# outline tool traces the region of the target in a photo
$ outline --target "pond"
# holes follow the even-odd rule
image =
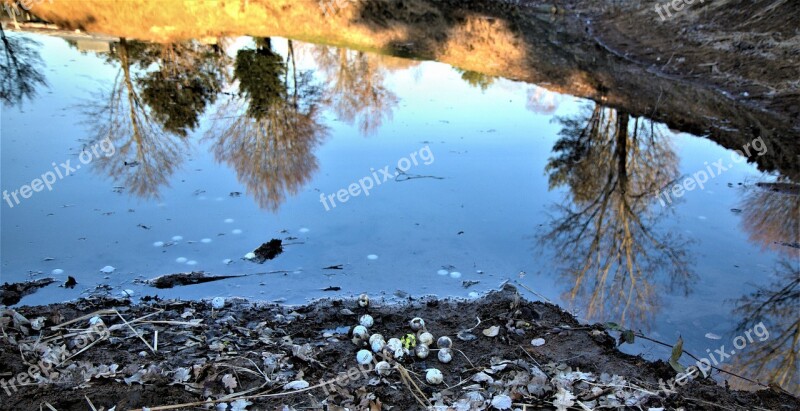
[[[739,151],[612,106],[554,91],[547,83],[533,84],[464,70],[440,62],[409,59],[282,38],[227,37],[160,44],[119,38],[91,40],[7,31],[10,46],[25,69],[5,91],[2,112],[2,282],[17,282],[53,276],[58,282],[24,298],[19,304],[45,304],[101,294],[197,299],[234,296],[296,304],[322,297],[351,296],[364,292],[389,299],[434,295],[472,299],[509,281],[528,297],[548,300],[567,308],[589,322],[614,322],[671,343],[681,336],[688,351],[702,352],[740,333],[736,327],[760,314],[774,339],[793,331],[779,313],[757,313],[758,303],[797,278],[800,198],[780,170],[762,171],[749,159],[776,156],[762,137],[749,138]],[[144,282],[162,275],[199,271],[229,279],[156,290]],[[280,240],[279,248],[261,263],[251,253],[270,240]],[[652,345],[633,345],[624,349],[662,359],[664,352]],[[70,276],[78,285],[60,287]]]

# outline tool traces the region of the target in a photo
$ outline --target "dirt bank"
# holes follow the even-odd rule
[[[70,303],[3,310],[0,320],[4,334],[0,343],[4,397],[0,408],[11,410],[85,410],[173,409],[158,406],[189,404],[182,409],[203,409],[200,404],[207,401],[225,402],[230,409],[271,410],[277,409],[364,410],[409,410],[441,405],[442,410],[503,409],[510,402],[515,409],[529,408],[590,409],[615,406],[737,410],[768,409],[781,410],[800,409],[798,399],[777,391],[741,392],[728,390],[709,379],[697,379],[683,386],[675,385],[676,395],[659,391],[659,380],[669,381],[676,373],[664,362],[653,363],[617,351],[617,340],[599,324],[584,326],[554,305],[523,300],[511,286],[471,302],[428,300],[411,301],[403,305],[387,305],[375,300],[363,309],[357,301],[327,300],[299,307],[259,304],[241,300],[228,300],[217,310],[208,302],[148,300],[135,305],[125,300],[91,299]],[[391,370],[381,377],[373,369],[379,357],[359,369],[351,329],[366,312],[375,320],[368,333],[380,333],[387,339],[413,333],[408,320],[420,316],[435,339],[446,335],[452,338],[452,362],[440,363],[435,341],[426,360],[409,355],[398,359],[383,351]],[[439,385],[425,382],[429,368],[440,369],[444,379]],[[416,339],[405,340],[413,353]]]

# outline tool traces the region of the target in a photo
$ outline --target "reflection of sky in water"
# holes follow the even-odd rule
[[[202,298],[224,295],[296,302],[326,295],[321,289],[338,285],[344,294],[405,292],[466,297],[493,288],[506,279],[518,280],[549,298],[581,312],[583,301],[563,301],[570,287],[558,273],[551,246],[540,250],[535,237],[552,221],[553,204],[563,200],[565,188],[548,191],[546,165],[561,127],[552,116],[577,115],[583,102],[531,85],[496,79],[484,89],[470,86],[458,71],[440,63],[401,61],[375,63],[376,56],[370,56],[388,94],[397,95],[397,105],[369,137],[363,135],[358,117],[348,124],[329,109],[322,114],[330,133],[312,153],[319,165],[295,195],[286,194],[276,213],[260,208],[229,162],[216,162],[212,152],[215,135],[201,139],[223,102],[222,96],[200,121],[198,132],[190,132],[188,149],[156,199],[145,200],[113,190],[118,182],[85,168],[11,209],[2,204],[2,280],[11,282],[27,280],[29,272],[63,270],[58,279],[73,275],[80,284],[74,289],[49,287],[23,300],[26,305],[75,298],[99,284],[111,284],[116,294],[124,288],[165,297]],[[731,335],[736,321],[730,301],[771,280],[779,254],[750,242],[741,225],[741,215],[731,211],[742,203],[741,182],[753,182],[762,177],[750,164],[738,164],[700,189],[688,193],[652,231],[656,233],[673,233],[694,242],[685,247],[697,280],[688,285],[689,294],[667,288],[669,281],[656,275],[651,285],[658,300],[647,315],[652,336],[672,342],[680,334],[697,353],[712,345],[704,334]],[[111,87],[118,70],[93,53],[81,54],[57,38],[35,37],[41,44],[49,90],[41,90],[39,98],[20,107],[2,108],[2,189],[12,190],[51,169],[51,163],[75,159],[90,131],[79,109],[97,90]],[[444,177],[385,183],[326,212],[319,199],[321,193],[331,194],[388,165],[391,171],[398,160],[428,145],[435,157],[433,164],[411,168],[408,173]],[[705,168],[704,162],[730,158],[729,152],[707,140],[661,130],[673,142],[683,175]],[[248,274],[243,278],[157,291],[133,283],[134,279],[199,269],[213,274]],[[285,253],[259,266],[241,258],[271,238],[284,238]],[[295,43],[299,69],[316,69],[312,47]],[[236,56],[236,47],[253,47],[251,39],[238,39],[228,46],[228,56]],[[272,47],[285,57],[288,43],[276,38]],[[111,275],[99,272],[107,264],[117,268]],[[481,281],[469,288],[462,287],[462,281]],[[323,269],[343,263],[344,270]],[[327,83],[322,69],[315,76]]]

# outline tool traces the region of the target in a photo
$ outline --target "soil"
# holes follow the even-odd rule
[[[34,293],[40,288],[44,287],[56,281],[55,279],[51,278],[38,279],[38,280],[19,283],[6,283],[0,286],[0,303],[7,306],[14,305],[18,303],[24,296]]]
[[[230,404],[230,408],[251,402],[247,409],[390,410],[427,409],[488,409],[492,403],[501,408],[504,400],[513,401],[514,408],[553,409],[553,403],[571,392],[588,407],[628,402],[632,409],[658,407],[667,409],[800,410],[800,400],[785,393],[768,389],[755,392],[731,391],[709,379],[695,379],[671,394],[657,393],[659,380],[675,377],[671,367],[662,361],[653,362],[619,352],[616,338],[600,324],[586,325],[552,304],[524,300],[513,287],[509,286],[474,301],[423,299],[390,304],[374,301],[364,308],[355,300],[323,300],[304,306],[285,306],[230,299],[220,311],[201,301],[170,301],[147,297],[141,302],[100,298],[43,306],[23,307],[1,311],[0,370],[4,398],[0,410],[54,409],[58,410],[115,409],[205,409],[199,404],[210,399]],[[389,376],[379,377],[369,364],[358,368],[351,329],[366,312],[375,319],[368,332],[379,332],[387,339],[410,334],[409,320],[420,316],[435,339],[446,334],[453,339],[452,362],[439,363],[434,345],[427,359],[386,358],[393,368]],[[426,369],[437,368],[443,373],[443,384],[426,384]],[[17,376],[32,367],[38,383]],[[171,408],[162,405],[197,404]],[[583,409],[576,403],[567,409]]]

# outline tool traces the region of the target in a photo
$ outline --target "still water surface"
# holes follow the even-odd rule
[[[47,85],[31,81],[37,95],[5,102],[2,108],[2,189],[11,192],[67,161],[82,168],[12,207],[13,199],[2,204],[2,282],[15,282],[50,276],[62,282],[72,275],[79,284],[74,288],[51,286],[24,298],[20,304],[52,303],[105,292],[191,299],[230,296],[297,303],[320,297],[357,294],[474,297],[507,281],[518,283],[594,322],[615,321],[670,342],[682,336],[688,351],[719,347],[718,335],[729,341],[748,314],[741,309],[756,287],[771,287],[797,275],[798,197],[760,189],[755,183],[776,181],[777,175],[762,172],[710,140],[676,131],[589,101],[548,91],[545,87],[465,72],[437,62],[408,60],[282,39],[235,38],[218,45],[183,42],[166,51],[159,45],[129,41],[112,42],[108,51],[90,51],[57,37],[10,33],[16,41],[31,40],[29,62],[41,55],[39,70]],[[721,158],[727,170],[664,207],[654,195],[675,180],[705,169]],[[188,271],[243,277],[157,291],[141,282],[160,275]],[[283,240],[284,252],[260,265],[244,256],[272,238]],[[90,162],[83,164],[77,155],[108,138]],[[789,332],[779,320],[772,321],[773,333]]]

